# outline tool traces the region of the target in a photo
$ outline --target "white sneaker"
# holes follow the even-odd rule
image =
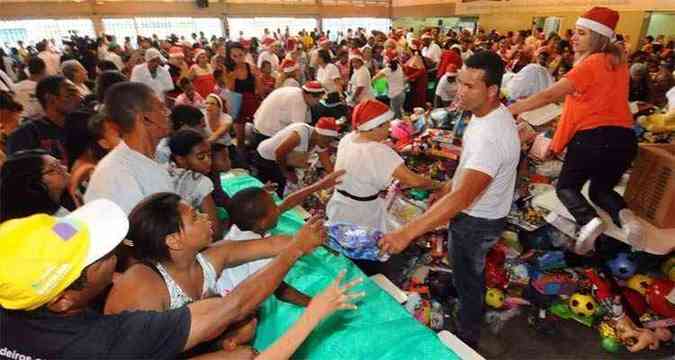
[[[628,243],[636,250],[644,250],[645,245],[644,240],[643,232],[643,228],[636,215],[629,209],[622,209],[619,213],[619,217],[621,225],[622,230],[626,235]]]
[[[596,239],[605,231],[605,225],[600,217],[595,217],[589,222],[580,228],[575,247],[575,252],[580,255],[585,255],[594,248],[594,244]]]

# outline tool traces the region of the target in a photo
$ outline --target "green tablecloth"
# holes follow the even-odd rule
[[[358,304],[358,309],[354,311],[341,311],[323,321],[297,351],[294,357],[304,359],[455,359],[459,357],[444,346],[438,339],[435,333],[418,322],[401,306],[397,302],[363,274],[351,261],[343,256],[336,256],[320,247],[312,254],[301,258],[287,274],[285,281],[301,291],[313,296],[328,285],[343,268],[347,270],[345,282],[361,276],[365,282],[354,290],[365,291],[366,295]],[[279,301],[272,296],[263,303],[260,310],[260,319],[254,345],[260,351],[268,347],[290,327],[301,315],[303,308]],[[222,189],[230,196],[242,189],[254,186],[260,187],[263,183],[252,177],[248,176],[222,177]],[[294,211],[288,211],[281,216],[277,227],[272,233],[294,233],[303,223],[302,218]]]

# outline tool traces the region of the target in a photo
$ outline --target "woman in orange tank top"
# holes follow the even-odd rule
[[[576,31],[572,39],[575,56],[574,66],[563,78],[547,89],[511,106],[510,110],[515,115],[538,108],[564,97],[563,113],[551,144],[552,152],[559,154],[568,149],[556,189],[558,198],[574,217],[581,227],[576,240],[575,251],[583,255],[593,249],[595,241],[606,229],[606,225],[593,207],[581,193],[582,186],[590,180],[589,197],[593,203],[609,213],[613,222],[620,226],[633,246],[639,249],[642,245],[642,228],[636,217],[627,207],[623,197],[613,190],[637,154],[637,140],[632,128],[634,121],[628,106],[629,74],[623,51],[616,47],[612,42],[615,36],[614,30],[620,15],[614,10],[601,7],[594,7],[579,18],[576,24]]]

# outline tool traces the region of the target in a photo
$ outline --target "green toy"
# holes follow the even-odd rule
[[[601,343],[602,348],[606,351],[612,353],[617,353],[621,348],[621,344],[616,339],[609,337],[603,337]]]

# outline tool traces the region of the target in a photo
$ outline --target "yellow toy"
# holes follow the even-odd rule
[[[641,274],[636,274],[629,278],[627,283],[628,287],[638,292],[643,296],[644,296],[648,287],[653,283],[653,279],[647,275]]]
[[[503,291],[499,289],[493,288],[488,288],[485,297],[485,301],[487,305],[496,309],[499,309],[503,307],[504,303],[505,296]]]
[[[675,111],[672,111],[666,114],[655,114],[648,116],[640,116],[638,119],[639,124],[647,130],[653,133],[659,133],[670,132],[675,131]]]
[[[597,309],[597,304],[592,296],[578,293],[574,293],[570,298],[569,303],[570,308],[575,314],[588,317],[594,315]]]

